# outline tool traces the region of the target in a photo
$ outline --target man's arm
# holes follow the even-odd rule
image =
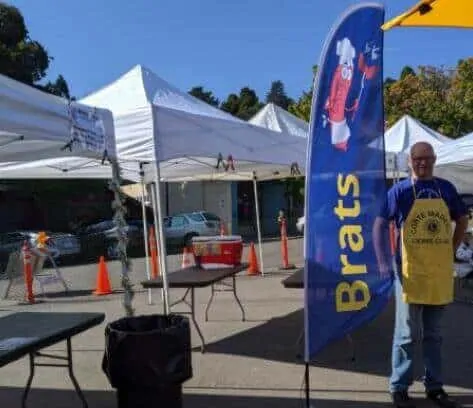
[[[386,245],[385,238],[387,235],[387,221],[383,218],[378,216],[374,221],[372,235],[373,233],[373,240],[374,248],[378,264],[379,265],[386,265],[388,262],[385,251]]]
[[[452,220],[455,222],[455,227],[452,240],[454,254],[455,254],[462,241],[465,239],[465,235],[468,224],[468,211],[464,203],[455,186],[450,182],[450,187],[453,193],[451,202],[449,208]]]
[[[386,251],[389,246],[387,240],[389,235],[388,232],[388,221],[382,217],[378,216],[374,221],[372,234],[373,236],[373,244],[378,265],[379,273],[382,278],[387,278],[391,277],[393,272],[392,265],[390,259],[390,254]]]
[[[468,217],[467,215],[463,215],[456,219],[455,222],[455,227],[453,237],[453,249],[455,254],[456,252],[462,241],[463,241],[465,237],[465,233],[468,226]]]

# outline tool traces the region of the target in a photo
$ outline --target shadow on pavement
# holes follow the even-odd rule
[[[200,393],[192,393],[184,391],[184,408],[259,408],[263,407],[280,408],[303,408],[305,402],[302,396],[296,398],[280,397],[228,395],[216,395]],[[44,389],[32,389],[28,401],[36,408],[62,408],[66,407],[73,408],[82,406],[74,391],[70,390]],[[328,399],[318,399],[316,395],[311,395],[311,406],[319,408],[377,408],[392,407],[389,402],[372,402],[356,400]],[[85,391],[84,392],[90,408],[117,408],[117,403],[114,391]],[[19,407],[21,403],[22,388],[0,387],[0,400],[5,407]],[[455,398],[460,402],[465,404],[472,400],[467,396],[459,395]],[[418,408],[432,406],[422,399],[419,399]],[[236,388],[233,393],[238,394],[242,391]],[[354,395],[357,390],[353,390]]]
[[[384,312],[375,320],[352,333],[353,343],[355,348],[356,360],[352,361],[352,347],[349,341],[344,338],[329,345],[314,359],[311,365],[320,367],[385,376],[390,374],[390,356],[394,317],[394,307],[391,302]],[[209,344],[205,347],[207,353],[238,355],[282,362],[304,364],[300,356],[303,349],[303,340],[298,346],[297,341],[303,328],[303,309],[272,319],[265,323]],[[444,337],[443,346],[445,383],[448,385],[473,389],[473,365],[470,361],[473,342],[473,307],[468,305],[453,303],[447,310],[444,322]],[[416,351],[415,373],[417,379],[423,375],[420,346]]]

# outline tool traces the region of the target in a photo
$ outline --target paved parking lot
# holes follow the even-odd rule
[[[300,349],[296,343],[303,324],[302,291],[284,289],[280,281],[289,274],[279,271],[280,249],[278,241],[264,244],[267,273],[266,277],[253,277],[242,274],[237,278],[239,295],[245,308],[248,320],[242,323],[239,310],[230,294],[218,293],[210,313],[210,322],[204,322],[203,313],[210,294],[210,288],[197,289],[197,318],[203,330],[208,346],[206,354],[200,354],[198,337],[192,328],[192,343],[195,348],[192,357],[194,376],[184,384],[185,407],[192,408],[257,408],[263,407],[298,408],[304,406],[302,390],[304,367],[298,356]],[[350,344],[344,339],[331,345],[312,362],[310,384],[314,407],[344,408],[359,407],[377,408],[390,406],[386,391],[393,315],[392,305],[376,321],[355,332],[356,360],[352,362]],[[19,306],[9,301],[0,302],[0,314],[21,310],[66,311],[100,311],[106,314],[105,323],[73,339],[75,369],[78,380],[85,391],[91,407],[116,408],[115,395],[100,367],[104,346],[104,324],[123,316],[120,293],[98,298],[89,294],[95,284],[96,264],[65,269],[64,273],[75,293],[68,297],[53,294],[35,306]],[[473,306],[453,304],[446,319],[445,362],[447,389],[467,406],[473,406],[473,365],[470,360],[473,335]],[[40,408],[80,407],[65,369],[39,369],[33,384],[31,407]],[[28,370],[28,359],[22,360],[0,369],[0,400],[5,407],[19,407],[22,388],[26,381]],[[155,304],[148,306],[146,293],[140,290],[133,301],[137,314],[159,313],[163,309],[159,291],[153,291]],[[302,260],[302,239],[289,241],[290,261],[300,265]],[[143,260],[134,260],[133,282],[138,282],[144,278]],[[108,266],[114,288],[119,288],[118,265],[112,261]],[[431,407],[422,397],[422,384],[418,380],[413,389],[421,407]],[[179,256],[170,256],[170,266],[177,268],[180,262]],[[183,290],[171,290],[171,298],[176,299],[183,294]],[[418,378],[423,374],[418,363],[415,370]],[[63,345],[58,345],[52,350],[64,350]]]

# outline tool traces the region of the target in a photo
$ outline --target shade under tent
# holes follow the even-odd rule
[[[107,167],[112,179],[110,186],[115,196],[115,215],[119,231],[125,227],[119,192],[120,171],[117,159],[113,115],[108,109],[95,107],[54,96],[4,76],[0,75],[0,173],[5,179],[9,168],[26,166],[34,161],[53,160],[60,156],[66,160],[75,157],[85,163],[92,162],[98,167]],[[131,310],[131,299],[127,265],[123,260],[122,269],[122,280],[125,291],[124,304],[128,314]],[[59,167],[50,167],[61,177],[65,172]],[[125,248],[124,240],[119,240],[118,244],[119,250]],[[33,171],[29,178],[36,178]]]

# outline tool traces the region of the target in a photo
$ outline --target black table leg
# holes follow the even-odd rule
[[[29,356],[29,360],[30,372],[29,377],[27,381],[26,387],[23,393],[22,400],[22,408],[26,408],[26,402],[31,386],[35,371],[34,357],[34,353],[30,353]]]
[[[88,408],[88,405],[84,395],[75,377],[73,370],[72,353],[71,340],[69,337],[67,340],[67,365],[70,378],[79,397],[81,401],[84,408]]]
[[[245,313],[244,309],[237,295],[236,290],[236,278],[234,274],[232,277],[233,281],[233,285],[232,290],[235,298],[241,310],[242,314],[242,321],[244,321],[246,320]]]
[[[170,307],[172,307],[176,305],[181,303],[185,303],[187,306],[191,307],[191,304],[187,301],[187,297],[188,295],[191,290],[191,288],[187,288],[185,292],[183,296],[183,297],[176,301],[170,304]]]
[[[205,312],[205,321],[208,321],[208,312],[210,308],[210,306],[213,300],[215,292],[215,288],[213,283],[211,286],[211,295],[206,307]]]
[[[22,401],[22,408],[26,408],[26,402],[31,386],[35,371],[35,367],[67,367],[68,369],[69,375],[78,396],[81,401],[84,408],[88,408],[88,404],[82,391],[79,386],[74,374],[73,369],[72,354],[71,337],[66,340],[67,344],[67,356],[53,355],[39,352],[31,353],[29,354],[30,362],[30,373],[25,390],[23,394]],[[35,363],[35,357],[39,357],[58,360],[65,361],[67,362],[67,364],[41,363]]]
[[[242,313],[242,321],[245,321],[246,318],[244,309],[241,302],[240,301],[236,292],[236,278],[234,274],[232,277],[232,285],[228,284],[222,283],[222,286],[224,286],[228,289],[215,289],[215,287],[213,283],[211,286],[211,295],[207,304],[205,312],[205,321],[208,321],[208,313],[216,292],[232,292],[237,303]]]
[[[201,340],[202,345],[201,348],[201,352],[204,353],[205,351],[205,341],[199,326],[195,318],[195,292],[194,288],[190,288],[191,298],[191,317],[195,327]]]

